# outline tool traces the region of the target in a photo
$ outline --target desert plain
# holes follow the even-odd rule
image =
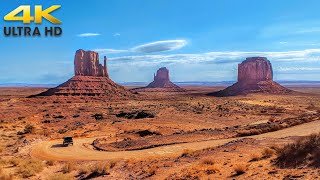
[[[319,163],[319,156],[301,160],[294,156],[288,159],[298,159],[293,163],[281,159],[281,150],[289,144],[297,142],[301,137],[320,132],[320,86],[312,85],[298,85],[286,87],[294,91],[288,94],[276,94],[256,93],[245,95],[226,97],[218,97],[208,96],[209,93],[224,89],[224,87],[204,86],[182,86],[187,91],[181,92],[140,92],[133,97],[117,99],[95,96],[69,96],[27,97],[47,90],[44,88],[0,88],[0,151],[1,155],[0,164],[0,179],[316,179],[320,176]],[[74,145],[66,147],[62,146],[62,137],[73,136]],[[138,87],[127,86],[126,89],[133,89]]]

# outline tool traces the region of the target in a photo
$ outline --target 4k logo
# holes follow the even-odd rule
[[[46,9],[42,9],[42,5],[35,5],[33,8],[29,5],[21,5],[6,15],[4,16],[4,20],[8,22],[22,22],[26,26],[19,26],[3,27],[3,32],[5,37],[41,37],[42,35],[54,37],[58,37],[62,35],[63,32],[61,27],[57,26],[45,26],[47,27],[40,26],[43,22],[43,18],[44,19],[50,22],[55,25],[61,24],[61,21],[52,15],[51,14],[55,11],[62,7],[59,5],[53,5]],[[32,22],[38,26],[27,26]],[[35,14],[33,16],[31,11]]]
[[[31,7],[27,5],[22,5],[17,8],[9,13],[4,17],[4,20],[9,21],[21,21],[25,24],[30,24],[32,20],[36,24],[41,24],[43,18],[47,19],[49,21],[54,24],[61,24],[61,21],[50,14],[51,13],[61,7],[60,5],[54,5],[44,10],[43,10],[41,5],[36,5],[34,8],[35,15],[34,16],[31,16]],[[23,14],[23,16],[18,16],[18,15],[21,11]]]

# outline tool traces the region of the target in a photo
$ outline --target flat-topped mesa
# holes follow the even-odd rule
[[[272,66],[270,62],[267,58],[263,57],[250,57],[238,65],[238,82],[231,86],[223,90],[216,92],[210,93],[209,95],[221,97],[222,96],[229,96],[242,95],[252,93],[265,92],[263,93],[282,94],[292,92],[284,87],[273,81],[273,73]]]
[[[100,64],[99,61],[99,55],[97,52],[91,51],[85,51],[81,49],[79,50],[77,50],[75,56],[74,60],[74,64],[75,76],[86,76],[105,77],[109,77],[107,70],[107,67],[106,62],[107,60],[105,56],[104,58],[104,65]]]
[[[267,58],[263,57],[252,57],[248,58],[240,64],[238,66],[238,82],[250,82],[254,83],[256,82],[273,80],[273,75],[272,66],[270,62]]]

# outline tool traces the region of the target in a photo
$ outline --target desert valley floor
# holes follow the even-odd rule
[[[37,94],[46,90],[41,88],[0,88],[0,179],[146,179],[317,179],[320,175],[320,169],[307,166],[303,167],[298,165],[292,166],[281,165],[277,160],[277,149],[304,136],[320,132],[320,87],[304,87],[294,86],[288,87],[296,92],[284,95],[252,94],[245,96],[223,97],[213,97],[206,94],[222,89],[224,87],[211,87],[187,86],[185,92],[142,92],[126,99],[112,99],[94,96],[89,97],[61,96],[26,98],[31,95]],[[74,137],[74,146],[62,147],[62,138],[66,136]]]

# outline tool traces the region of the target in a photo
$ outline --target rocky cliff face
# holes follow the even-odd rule
[[[268,58],[262,57],[251,57],[253,58],[248,58],[240,64],[238,66],[238,82],[255,82],[264,81],[273,80],[273,75],[272,66],[269,60],[266,59]]]
[[[108,77],[108,74],[106,64],[106,58],[105,56],[104,62],[104,66],[99,63],[99,54],[93,51],[85,51],[81,49],[77,51],[76,50],[75,59],[74,57],[75,76],[89,76],[104,77]]]
[[[263,57],[250,57],[238,65],[238,82],[231,86],[221,91],[210,93],[209,95],[221,97],[222,96],[229,96],[242,95],[252,93],[264,92],[266,93],[281,94],[290,92],[290,91],[277,83],[273,81],[273,73],[272,66],[270,62],[267,58]]]

